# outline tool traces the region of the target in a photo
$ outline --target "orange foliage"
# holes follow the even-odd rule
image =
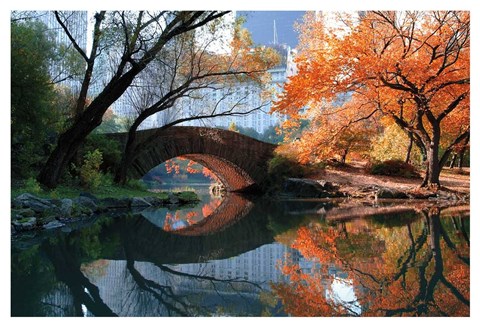
[[[298,264],[291,262],[285,265],[281,271],[288,277],[288,282],[273,285],[274,292],[280,297],[286,312],[296,316],[325,316],[342,315],[385,316],[434,316],[438,315],[457,316],[469,316],[469,294],[470,272],[468,263],[469,259],[469,248],[465,241],[461,241],[458,235],[452,235],[444,226],[437,211],[413,223],[399,227],[384,229],[378,227],[374,228],[364,220],[327,226],[318,223],[299,228],[292,247],[298,250],[304,258],[313,263],[312,272],[305,273]],[[343,303],[341,296],[335,300],[327,294],[334,294],[332,286],[336,277],[328,270],[330,266],[346,274],[354,287],[356,300],[349,299]],[[441,240],[449,239],[448,243]]]
[[[185,216],[185,219],[188,224],[189,225],[193,225],[196,221],[192,218],[198,217],[198,212],[193,211],[189,211]]]
[[[344,133],[348,133],[352,125],[361,122],[361,126],[350,133],[357,135],[364,130],[371,131],[374,124],[366,124],[365,120],[374,118],[379,115],[388,115],[391,119],[385,122],[396,124],[417,137],[429,157],[430,171],[429,182],[435,183],[438,178],[436,170],[444,163],[437,152],[442,141],[449,151],[469,133],[470,54],[469,12],[429,12],[367,12],[360,17],[342,15],[342,26],[328,29],[321,17],[307,16],[301,26],[301,52],[296,59],[298,74],[290,78],[273,111],[292,116],[293,120],[303,117],[312,120],[312,125],[302,138],[299,146],[307,159],[310,155],[322,157],[331,155],[334,150],[327,146],[332,143],[334,149]],[[288,122],[285,127],[295,127],[295,123]],[[345,97],[344,101],[339,101],[340,96]]]
[[[211,180],[216,182],[220,182],[219,178],[215,175],[212,171],[205,167],[203,167],[202,172],[202,174],[206,177],[210,178]]]
[[[202,210],[202,214],[204,218],[208,217],[210,215],[215,211],[222,201],[222,199],[214,199],[209,203],[207,203],[203,205]]]
[[[164,162],[166,163],[165,164],[166,172],[169,174],[173,172],[173,173],[178,175],[180,172],[180,168],[179,164],[172,160],[168,160]]]
[[[200,172],[199,170],[194,167],[194,165],[197,165],[197,163],[191,160],[190,160],[187,165],[186,169],[187,173],[196,174]]]

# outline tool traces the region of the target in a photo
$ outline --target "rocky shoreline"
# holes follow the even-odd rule
[[[410,189],[404,190],[393,188],[389,188],[377,185],[364,185],[357,187],[349,187],[321,179],[295,178],[289,178],[284,181],[282,191],[278,197],[311,198],[324,198],[322,199],[335,198],[370,199],[370,200],[385,199],[440,200],[469,202],[469,194],[467,194],[441,189],[436,192],[424,189]]]
[[[106,198],[100,199],[89,193],[82,193],[78,197],[71,199],[67,198],[59,199],[47,199],[38,197],[29,193],[23,193],[12,200],[11,207],[11,227],[12,235],[20,232],[36,230],[44,230],[60,228],[65,226],[69,222],[88,219],[94,215],[113,210],[129,210],[140,209],[150,207],[176,207],[196,203],[200,200],[194,192],[180,192],[178,193],[161,193],[157,196],[122,198]]]

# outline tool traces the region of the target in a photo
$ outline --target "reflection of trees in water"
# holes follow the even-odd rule
[[[238,299],[244,301],[243,306],[248,307],[250,299],[243,295],[246,286],[252,288],[261,290],[261,286],[253,282],[236,279],[222,279],[216,278],[207,274],[194,274],[177,271],[165,265],[154,265],[159,270],[156,274],[162,276],[161,281],[147,278],[136,268],[135,261],[127,260],[126,266],[131,277],[134,283],[130,285],[131,294],[135,294],[134,298],[130,297],[129,302],[134,304],[144,311],[142,315],[152,315],[156,310],[159,316],[207,316],[216,315],[222,307],[227,307],[229,302],[238,307]],[[204,301],[204,292],[209,289],[213,291],[215,299],[210,295],[208,301]],[[180,284],[189,285],[190,289],[185,291],[185,287],[178,287]],[[148,311],[149,308],[156,308],[155,311]],[[230,300],[233,294],[235,297],[235,301]],[[206,285],[197,285],[200,284],[208,283],[210,287]],[[151,302],[151,297],[155,300]],[[147,301],[138,301],[142,299]]]
[[[71,254],[76,252],[75,244],[66,241],[65,238],[60,238],[54,245],[48,242],[44,244],[44,249],[53,265],[55,269],[55,273],[57,280],[64,283],[68,288],[72,297],[76,316],[83,316],[82,303],[94,316],[117,316],[103,301],[100,296],[99,291],[97,286],[91,283],[89,279],[82,273],[80,262],[76,256]]]
[[[197,274],[180,272],[170,267],[160,264],[138,263],[130,257],[128,247],[124,248],[127,257],[126,261],[112,261],[100,260],[92,262],[87,265],[80,265],[78,259],[69,254],[79,249],[73,248],[68,240],[64,239],[52,246],[46,246],[45,250],[53,265],[59,282],[63,283],[69,288],[62,290],[72,299],[74,310],[70,313],[76,316],[82,316],[86,313],[82,309],[82,304],[92,316],[207,316],[217,314],[219,307],[229,303],[226,293],[229,297],[236,296],[234,305],[238,305],[238,300],[242,299],[246,308],[249,304],[249,298],[243,295],[246,288],[255,289],[261,289],[260,285],[247,281],[236,279],[220,279],[201,272]],[[195,282],[209,283],[217,298],[210,297],[209,301],[202,301],[201,291],[206,291],[200,287],[200,292],[196,292]],[[120,265],[121,270],[115,270],[115,274],[105,272],[109,264]],[[155,268],[152,272],[144,267],[148,266]],[[183,284],[193,288],[178,287]]]
[[[352,306],[357,305],[361,310],[361,316],[469,316],[469,282],[470,278],[469,265],[469,238],[464,219],[454,218],[441,219],[438,207],[420,210],[420,217],[414,220],[407,220],[405,225],[389,226],[394,218],[389,216],[390,221],[380,219],[343,221],[330,226],[323,224],[312,224],[298,229],[293,247],[299,250],[305,258],[319,262],[324,264],[314,266],[311,273],[305,273],[298,264],[290,264],[284,267],[283,271],[290,279],[289,283],[273,285],[275,292],[281,299],[286,311],[294,315],[305,316],[358,315],[360,310],[352,310]],[[333,282],[340,279],[328,272],[332,264],[348,275],[343,281],[353,283],[356,299],[346,303],[339,292],[332,289]],[[337,294],[335,301],[325,296],[326,293]]]
[[[193,224],[174,231],[174,233],[183,235],[196,236],[213,234],[227,228],[247,216],[254,206],[254,204],[249,200],[241,196],[234,193],[231,193],[221,200],[214,201],[206,208],[202,209],[203,212],[205,210],[208,215],[204,215],[205,218]]]
[[[168,210],[163,209],[157,210],[149,208],[143,211],[142,215],[149,219],[160,222],[160,226],[166,231],[185,233],[192,235],[199,235],[206,233],[213,233],[237,221],[245,216],[251,209],[253,205],[250,201],[236,194],[229,194],[221,198],[213,198],[208,202],[191,210],[183,208]]]

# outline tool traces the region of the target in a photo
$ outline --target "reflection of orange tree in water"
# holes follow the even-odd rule
[[[208,217],[209,216],[218,208],[222,201],[222,199],[216,198],[215,198],[209,203],[207,203],[202,206],[202,214],[204,218]]]
[[[183,221],[185,224],[180,228],[184,228],[192,225],[196,223],[196,222],[193,218],[197,217],[198,216],[198,212],[192,211],[187,212],[185,215],[180,215],[180,211],[176,211],[173,215],[171,212],[167,212],[166,215],[164,223],[163,228],[166,231],[171,231],[176,229],[178,228],[174,228],[174,224],[178,222]]]
[[[215,182],[219,182],[218,177],[209,169],[191,160],[179,156],[174,161],[173,159],[165,161],[165,167],[168,174],[173,173],[178,176],[183,169],[189,174],[197,174],[201,173]],[[184,228],[192,225],[199,221],[194,220],[194,218],[199,216],[199,212],[193,211],[189,211],[184,215],[179,211],[176,211],[173,215],[170,211],[166,215],[163,228],[166,231],[170,231],[178,229],[173,227],[176,222],[184,221],[184,223],[180,228]],[[205,218],[212,214],[222,201],[222,199],[214,199],[209,203],[207,203],[202,206],[202,212],[203,218]],[[180,164],[189,161],[185,166]]]
[[[373,227],[371,222],[360,220],[329,226],[314,224],[299,228],[292,247],[298,250],[308,260],[320,262],[309,274],[303,272],[298,264],[286,264],[283,268],[283,272],[291,280],[286,283],[273,285],[273,289],[283,303],[285,311],[296,316],[314,316],[355,315],[359,313],[351,310],[353,303],[343,303],[340,294],[334,301],[325,295],[335,293],[332,289],[334,277],[328,273],[328,265],[335,265],[348,275],[348,279],[353,282],[358,303],[361,307],[361,314],[367,316],[467,316],[469,312],[469,245],[465,237],[466,233],[459,230],[455,220],[440,219],[440,211],[437,207],[421,211],[423,218],[396,228]]]
[[[169,231],[182,229],[193,225],[198,222],[198,219],[194,219],[199,217],[200,213],[196,211],[188,211],[185,215],[179,210],[174,213],[170,212],[167,212],[165,218],[163,228],[165,231]],[[209,216],[218,208],[222,201],[222,199],[213,199],[209,203],[205,203],[202,207],[201,211],[202,215],[202,219]],[[174,228],[175,223],[179,222],[183,222],[179,228]]]

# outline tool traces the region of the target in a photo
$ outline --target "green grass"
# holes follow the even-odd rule
[[[153,196],[163,198],[168,198],[168,194],[158,193],[142,190],[137,187],[127,187],[129,186],[122,187],[115,185],[98,187],[95,191],[86,190],[79,187],[60,185],[58,187],[52,190],[39,190],[32,191],[32,189],[23,187],[15,187],[11,189],[11,197],[14,198],[23,193],[30,193],[42,198],[52,198],[57,199],[78,197],[83,192],[87,192],[92,194],[98,198],[115,198],[132,197],[139,196],[137,197]]]
[[[197,194],[191,191],[185,191],[183,192],[175,193],[173,194],[177,195],[180,202],[188,202],[199,201]]]

